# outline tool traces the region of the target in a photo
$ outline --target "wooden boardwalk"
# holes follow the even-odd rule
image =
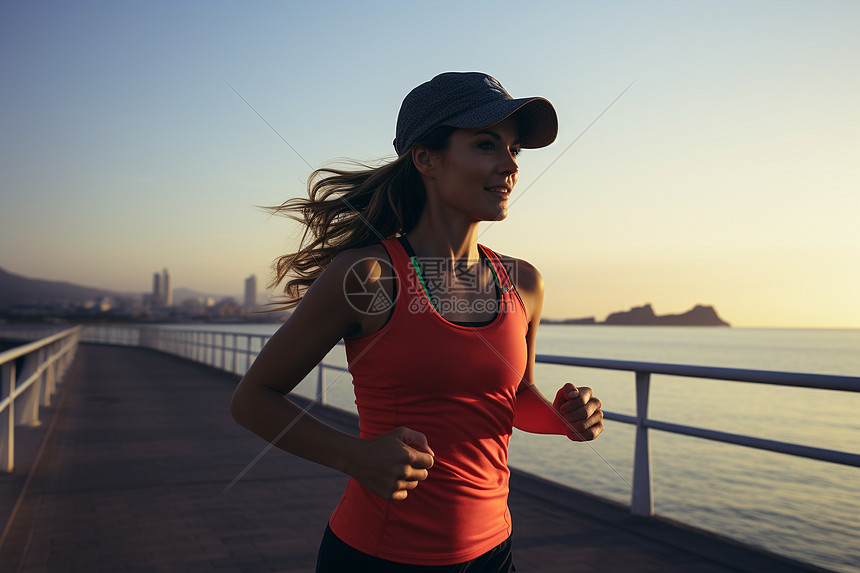
[[[257,458],[267,444],[232,421],[228,403],[238,377],[149,350],[83,345],[41,433],[45,437],[37,453],[35,438],[23,445],[16,473],[0,476],[0,520],[12,516],[0,545],[0,572],[176,571],[312,572],[318,544],[329,516],[345,486],[346,476],[274,449]],[[658,519],[635,519],[623,508],[516,471],[511,480],[510,505],[514,522],[514,556],[519,572],[639,572],[820,571]],[[354,432],[355,417],[337,410],[316,408],[312,412],[329,423]],[[239,481],[228,489],[233,479],[250,466]]]

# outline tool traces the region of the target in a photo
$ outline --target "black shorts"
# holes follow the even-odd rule
[[[515,573],[516,569],[513,564],[510,538],[481,556],[466,562],[450,565],[434,566],[403,564],[371,556],[352,547],[344,542],[327,526],[320,547],[316,569],[316,573]]]

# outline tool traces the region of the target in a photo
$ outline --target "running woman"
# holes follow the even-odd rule
[[[544,296],[542,275],[529,262],[496,253],[478,242],[479,222],[504,220],[518,175],[517,157],[521,149],[543,147],[555,141],[558,117],[549,101],[536,97],[515,99],[488,74],[448,72],[416,87],[404,98],[396,124],[395,161],[376,167],[316,170],[308,180],[309,199],[293,199],[272,210],[303,221],[306,230],[299,250],[276,260],[276,284],[285,283],[286,304],[294,312],[263,349],[236,389],[230,408],[237,422],[286,451],[343,472],[351,477],[322,537],[317,572],[515,572],[511,552],[512,521],[508,507],[508,446],[513,427],[532,433],[565,435],[575,441],[594,440],[603,430],[601,403],[590,388],[564,384],[551,404],[534,385],[535,342]],[[321,423],[289,400],[289,393],[343,338],[359,414],[358,438]]]

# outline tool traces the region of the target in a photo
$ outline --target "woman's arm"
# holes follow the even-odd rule
[[[423,435],[406,428],[400,428],[372,440],[364,440],[337,430],[315,419],[285,397],[319,362],[340,339],[362,325],[362,312],[354,306],[355,301],[373,297],[349,296],[382,286],[375,281],[362,285],[356,277],[379,277],[378,269],[373,269],[374,260],[359,253],[346,252],[336,257],[309,289],[286,323],[273,335],[240,382],[231,400],[231,413],[238,423],[285,451],[341,471],[355,478],[371,491],[387,499],[402,499],[426,477],[433,462],[433,455]]]
[[[592,395],[592,389],[585,387],[576,388],[572,383],[565,384],[557,393],[554,401],[551,405],[534,383],[535,357],[535,343],[543,305],[545,285],[542,277],[538,270],[530,264],[521,260],[515,260],[516,267],[511,276],[515,278],[516,285],[527,311],[529,322],[527,334],[528,359],[525,373],[518,389],[514,421],[514,427],[532,433],[565,435],[576,441],[586,441],[595,439],[603,430],[602,402]]]

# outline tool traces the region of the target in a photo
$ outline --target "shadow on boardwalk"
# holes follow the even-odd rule
[[[237,377],[149,350],[83,345],[61,389],[62,396],[41,453],[0,548],[0,570],[21,572],[108,571],[313,571],[319,539],[347,481],[344,475],[273,449],[261,457],[227,493],[223,491],[262,451],[266,443],[231,421],[229,402]],[[515,471],[511,481],[510,505],[514,521],[514,555],[518,570],[526,572],[622,571],[632,572],[817,571],[666,522],[631,518],[628,510]],[[315,415],[336,426],[354,432],[354,416],[330,409],[314,409]],[[22,483],[20,475],[0,476],[7,486]]]

